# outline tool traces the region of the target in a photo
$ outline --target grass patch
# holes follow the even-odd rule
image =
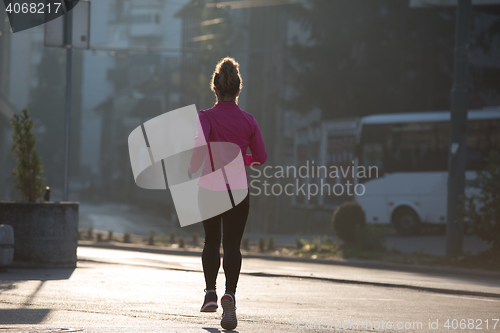
[[[349,259],[372,260],[389,263],[413,265],[424,265],[438,267],[445,267],[469,269],[476,269],[492,271],[500,271],[499,259],[500,257],[500,249],[491,249],[474,255],[469,253],[456,257],[439,256],[420,252],[408,253],[404,253],[394,247],[390,248],[376,246],[375,248],[369,249],[358,244],[339,244],[326,237],[322,239],[318,237],[311,241],[307,241],[303,239],[296,239],[296,249],[289,248],[289,253],[294,256],[301,257],[333,259]]]
[[[337,259],[342,257],[342,246],[335,242],[330,238],[325,236],[322,240],[320,237],[316,237],[310,242],[303,239],[296,240],[296,246],[295,255],[301,257],[324,258],[337,258]]]

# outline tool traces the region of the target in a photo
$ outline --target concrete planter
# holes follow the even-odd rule
[[[14,241],[14,235],[12,227],[9,225],[0,225],[0,271],[6,271],[7,267],[11,265],[14,255],[14,247],[13,249]]]
[[[77,259],[76,254],[78,242],[78,218],[79,202],[62,202],[32,203],[5,201],[0,201],[0,224],[7,224],[13,227],[14,233],[14,261],[16,265],[35,267],[64,267],[75,268]]]

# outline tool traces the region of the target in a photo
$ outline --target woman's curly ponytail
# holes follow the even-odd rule
[[[239,73],[239,64],[234,59],[229,57],[225,57],[217,64],[214,72],[213,72],[211,89],[215,92],[216,87],[218,94],[222,99],[231,98],[236,98],[239,92],[242,87],[242,81],[241,77]]]

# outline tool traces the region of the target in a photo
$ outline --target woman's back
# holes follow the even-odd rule
[[[239,107],[235,102],[219,102],[209,109],[200,111],[199,117],[205,137],[206,142],[228,142],[233,143],[239,146],[242,152],[242,156],[246,156],[247,148],[252,145],[250,148],[255,161],[255,158],[263,163],[267,157],[263,145],[256,144],[258,139],[262,140],[259,128],[253,116],[242,110]]]
[[[208,143],[208,149],[200,149],[192,155],[190,166],[190,172],[194,172],[199,169],[203,162],[203,168],[198,184],[207,189],[219,191],[225,190],[227,185],[234,189],[248,189],[248,178],[244,166],[264,164],[267,157],[259,128],[253,116],[240,109],[235,102],[218,102],[214,107],[199,112],[199,123],[195,146],[200,147]],[[224,174],[216,171],[224,167]],[[252,155],[245,154],[249,147]]]

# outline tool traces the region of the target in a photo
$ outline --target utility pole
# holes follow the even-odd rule
[[[86,0],[80,0],[75,7],[75,0],[61,0],[61,7],[63,14],[56,17],[48,17],[45,25],[44,42],[44,46],[66,48],[66,78],[65,101],[65,139],[63,182],[63,190],[62,201],[67,201],[68,197],[70,156],[71,122],[71,106],[72,102],[71,98],[72,90],[72,54],[73,48],[84,50],[89,49],[90,37],[90,1]]]
[[[463,250],[463,222],[458,214],[458,207],[460,198],[464,195],[465,189],[466,147],[466,134],[468,102],[469,47],[469,43],[471,24],[471,0],[458,0],[456,15],[455,50],[454,51],[454,78],[451,96],[450,150],[449,150],[447,213],[446,246],[446,255],[451,256],[461,255]]]
[[[69,176],[70,144],[71,115],[72,70],[72,18],[73,10],[68,10],[65,15],[65,33],[66,55],[66,81],[65,104],[65,145],[64,168],[63,201],[67,201],[68,199]]]

